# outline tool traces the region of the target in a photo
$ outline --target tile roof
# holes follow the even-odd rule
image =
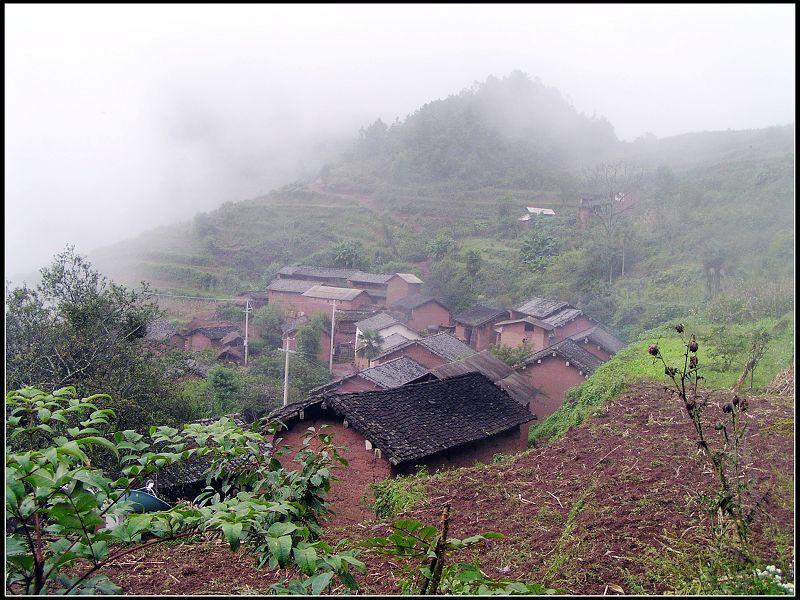
[[[394,465],[416,460],[469,443],[478,441],[516,427],[533,419],[531,413],[483,375],[475,372],[446,379],[408,385],[386,390],[329,396],[324,400],[328,406],[348,420],[352,427],[373,443]]]
[[[399,333],[394,333],[384,338],[381,347],[382,355],[393,351],[411,341],[410,339]]]
[[[362,331],[372,330],[379,331],[395,324],[402,323],[397,318],[386,312],[381,312],[379,313],[357,322],[355,324],[358,329]]]
[[[432,301],[441,305],[442,307],[447,308],[441,300],[430,296],[416,293],[404,297],[394,302],[392,306],[402,310],[412,310]]]
[[[349,277],[350,281],[357,283],[365,283],[386,284],[393,276],[393,274],[369,273],[361,271],[354,271]]]
[[[528,213],[532,214],[543,215],[555,215],[554,209],[540,208],[528,206],[526,208]]]
[[[309,277],[333,279],[347,279],[349,276],[357,271],[353,269],[328,267],[308,266],[287,266],[279,269],[278,274],[294,277],[300,277],[304,276]]]
[[[434,353],[450,361],[455,360],[476,354],[475,350],[449,333],[441,333],[416,340],[416,342],[432,351]]]
[[[415,361],[407,357],[401,357],[377,366],[366,369],[356,374],[358,376],[384,388],[392,388],[404,385],[427,374],[430,371]]]
[[[293,279],[273,279],[267,287],[268,290],[282,292],[289,292],[301,294],[319,284],[315,281]]]
[[[169,338],[173,335],[177,334],[177,328],[171,323],[165,319],[156,319],[148,324],[145,335],[145,339],[149,341],[163,341]]]
[[[539,360],[554,354],[560,356],[585,373],[590,374],[604,362],[583,348],[572,339],[567,338],[556,343],[533,354],[524,360],[524,365],[529,365],[535,363]]]
[[[511,319],[498,322],[494,324],[495,327],[517,323],[522,322],[537,326],[546,330],[553,330],[554,326],[539,319],[531,317],[522,317],[524,318]]]
[[[321,285],[316,285],[301,294],[306,297],[347,301],[352,300],[364,292],[364,290],[353,288],[346,288]]]
[[[517,373],[505,363],[496,357],[489,350],[485,350],[457,361],[447,363],[430,371],[436,378],[443,379],[467,373],[478,372],[486,376],[503,389],[519,403],[527,406],[537,393],[536,389],[530,384],[527,378]]]
[[[395,275],[399,277],[408,283],[414,283],[421,284],[424,282],[420,278],[413,274],[409,273],[396,273],[392,276],[396,276]]]
[[[555,301],[537,297],[533,297],[514,308],[515,311],[528,315],[535,318],[542,319],[564,308],[569,306],[567,302]]]
[[[203,322],[192,324],[190,323],[184,335],[189,336],[197,332],[203,333],[207,337],[212,340],[220,339],[232,332],[240,331],[239,325],[228,322],[220,321],[218,322]]]
[[[469,326],[479,326],[499,316],[507,315],[507,309],[490,306],[479,303],[453,317],[453,321]]]
[[[541,320],[555,327],[560,327],[571,321],[582,314],[581,310],[573,308],[566,308]]]
[[[591,328],[575,334],[569,337],[577,342],[581,342],[587,339],[593,343],[599,345],[610,353],[615,354],[625,346],[625,343],[612,333],[599,324]]]
[[[243,336],[239,330],[232,331],[227,334],[221,339],[221,344],[225,345],[233,343],[236,339],[243,340]]]

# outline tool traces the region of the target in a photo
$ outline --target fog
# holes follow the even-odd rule
[[[6,278],[38,269],[69,242],[85,253],[156,226],[182,221],[224,202],[257,196],[315,170],[357,135],[358,128],[380,117],[388,123],[403,117],[424,103],[454,93],[490,75],[503,76],[518,68],[561,90],[579,111],[606,116],[621,140],[632,140],[647,131],[661,137],[693,131],[766,127],[794,122],[794,5],[702,6],[471,5],[305,6],[119,5],[115,6],[9,5],[5,6],[5,62]]]

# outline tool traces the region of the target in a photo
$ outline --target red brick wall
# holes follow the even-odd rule
[[[494,330],[494,326],[493,322],[490,322],[474,329],[473,337],[475,342],[474,349],[479,352],[487,349],[496,343],[497,334]]]
[[[469,329],[470,334],[473,328],[472,327],[468,328],[460,323],[456,323],[455,328],[454,336],[463,341],[467,343],[469,342],[469,336],[468,329]]]
[[[452,468],[474,465],[476,462],[491,463],[494,455],[499,453],[508,454],[516,453],[527,448],[527,434],[523,435],[519,426],[507,431],[474,443],[467,444],[426,458],[419,461],[393,467],[393,474],[401,474],[412,473],[417,470],[417,465],[424,465],[431,472]]]
[[[411,318],[407,324],[409,328],[415,331],[420,331],[429,326],[447,326],[450,322],[450,314],[448,310],[435,302],[428,302],[412,310],[411,314]]]
[[[299,294],[296,293],[282,292],[270,290],[268,292],[269,304],[284,306],[284,309],[292,311],[297,314],[305,311],[305,298]]]
[[[346,380],[336,388],[335,393],[340,393],[342,394],[352,392],[371,391],[385,389],[380,386],[372,382],[366,380],[360,377],[351,377]]]
[[[585,381],[585,376],[580,374],[578,369],[572,365],[568,367],[564,358],[560,356],[548,356],[541,359],[542,363],[533,363],[520,372],[540,391],[533,401],[532,410],[540,422],[559,408],[563,403],[566,391],[572,387],[579,385]]]
[[[336,515],[332,517],[337,523],[357,523],[374,515],[367,507],[372,500],[368,485],[388,478],[391,474],[390,463],[384,458],[377,458],[374,450],[365,450],[365,438],[351,428],[345,428],[341,422],[325,417],[312,420],[308,419],[295,424],[287,431],[282,432],[277,436],[284,439],[279,445],[289,445],[294,451],[280,457],[281,464],[290,469],[299,467],[298,463],[293,462],[293,457],[302,447],[302,437],[308,427],[319,428],[322,424],[329,425],[328,433],[333,433],[333,442],[340,450],[349,463],[348,467],[339,466],[332,472],[341,479],[332,483],[328,498]],[[366,502],[361,500],[365,495],[370,499]]]
[[[421,292],[422,284],[412,284],[407,282],[398,276],[395,276],[387,282],[386,290],[387,290],[386,302],[387,306],[390,306],[400,299],[412,294]]]
[[[376,366],[397,358],[404,356],[409,357],[428,369],[433,369],[447,362],[444,358],[440,357],[429,350],[417,344],[413,344],[403,348],[399,349],[388,354],[372,362],[372,366]]]
[[[206,335],[201,332],[196,332],[187,338],[186,337],[185,349],[195,351],[199,351],[214,346],[213,342]]]
[[[574,334],[592,327],[596,324],[583,314],[563,326],[556,329],[554,333],[556,337],[554,341],[559,341]]]
[[[540,327],[533,326],[532,330],[526,331],[525,328],[526,323],[521,322],[502,326],[502,332],[498,337],[500,344],[515,348],[523,345],[525,338],[534,352],[552,344],[553,342],[548,336],[548,332]]]

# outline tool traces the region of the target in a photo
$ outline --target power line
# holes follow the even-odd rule
[[[219,301],[249,302],[249,299],[245,298],[219,298],[203,297],[183,295],[167,294],[161,293],[149,292],[143,295],[153,296],[157,296],[171,298],[198,299],[202,300]]]

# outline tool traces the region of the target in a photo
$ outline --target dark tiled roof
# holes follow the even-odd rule
[[[570,338],[567,338],[537,352],[525,359],[524,364],[529,365],[537,361],[553,354],[560,356],[585,373],[592,374],[597,367],[603,364],[603,361],[587,351]]]
[[[243,336],[238,329],[233,331],[232,331],[227,334],[220,340],[223,345],[232,344],[236,340],[243,340]]]
[[[475,354],[475,350],[460,340],[448,333],[442,333],[423,338],[416,341],[421,345],[427,348],[439,356],[451,361],[466,357]]]
[[[301,294],[315,286],[318,285],[318,282],[298,279],[274,279],[267,287],[268,290],[280,292],[288,292]]]
[[[555,301],[538,297],[534,297],[530,299],[514,308],[515,311],[531,316],[538,319],[543,319],[551,315],[557,311],[569,306],[567,302]]]
[[[457,315],[453,319],[454,321],[468,326],[479,326],[497,317],[507,315],[507,310],[501,308],[489,306],[481,304],[477,304],[469,309]]]
[[[614,354],[624,347],[625,343],[612,333],[600,325],[596,326],[581,332],[575,334],[569,337],[577,342],[582,342],[586,339],[595,344],[599,345],[610,353]]]
[[[386,284],[393,276],[393,274],[378,274],[359,271],[354,271],[349,277],[350,280],[355,283],[365,283]]]
[[[384,388],[392,388],[404,385],[427,374],[430,371],[415,361],[407,357],[400,357],[378,366],[369,368],[357,373],[357,376],[376,384]]]
[[[531,317],[526,317],[522,318],[512,319],[502,321],[495,323],[495,327],[500,326],[512,324],[522,322],[531,324],[547,330],[553,330],[554,326],[542,320]]]
[[[232,332],[240,332],[239,325],[223,321],[216,322],[198,322],[194,324],[190,323],[185,335],[189,336],[196,332],[200,332],[210,339],[215,340],[220,339]]]
[[[426,348],[436,355],[450,361],[456,360],[477,353],[474,349],[469,346],[449,333],[444,332],[415,340],[408,340],[392,347],[387,347],[386,340],[382,348],[382,352],[376,359],[402,348],[414,344],[418,344]],[[386,339],[387,340],[398,334],[394,334]]]
[[[384,338],[381,348],[382,354],[385,354],[389,352],[393,351],[411,341],[400,333],[395,333]]]
[[[400,323],[398,319],[391,315],[385,312],[381,312],[366,319],[356,322],[356,327],[362,331],[374,330],[379,331],[387,327]]]
[[[382,451],[392,464],[397,464],[417,460],[465,444],[481,440],[516,427],[533,419],[533,415],[485,376],[478,373],[470,373],[446,379],[408,385],[386,390],[327,396],[324,403],[343,417],[360,433]]]
[[[301,294],[306,297],[347,301],[353,300],[365,291],[364,290],[353,288],[347,288],[322,285],[315,285]]]
[[[326,267],[308,266],[287,266],[279,270],[277,274],[293,277],[308,277],[334,279],[348,279],[352,273],[358,272],[353,269]]]
[[[581,310],[573,308],[566,308],[541,320],[555,327],[560,327],[564,325],[582,314]]]
[[[164,319],[158,319],[149,323],[146,330],[145,339],[149,341],[163,341],[169,338],[173,335],[177,334],[177,328],[170,322]]]
[[[433,369],[431,373],[439,379],[443,379],[467,373],[478,372],[486,376],[512,396],[517,401],[526,406],[536,394],[536,390],[525,377],[520,375],[502,361],[496,357],[487,349],[458,361],[450,362]]]
[[[395,307],[402,310],[412,310],[432,301],[441,305],[442,307],[447,308],[442,301],[436,298],[418,293],[415,293],[407,296],[396,301],[393,305]]]

